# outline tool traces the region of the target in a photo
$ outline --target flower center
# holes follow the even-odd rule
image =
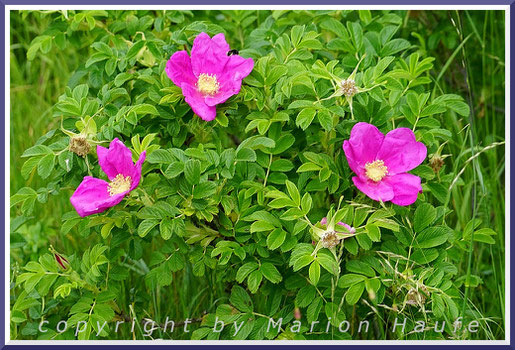
[[[366,174],[367,177],[371,180],[375,182],[377,182],[381,180],[388,174],[388,170],[383,161],[381,160],[377,160],[373,162],[365,164]]]
[[[220,89],[220,85],[217,80],[216,75],[206,74],[207,73],[203,73],[199,75],[198,80],[196,84],[197,90],[204,95],[212,95],[216,94],[219,90]]]
[[[355,85],[355,81],[352,79],[347,79],[340,82],[340,89],[345,96],[351,97],[355,95],[358,91],[357,87]]]
[[[118,174],[111,182],[108,186],[108,191],[110,196],[113,196],[130,190],[131,182],[131,177],[129,176],[125,176],[121,174]]]

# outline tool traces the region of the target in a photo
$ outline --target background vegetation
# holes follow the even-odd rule
[[[494,244],[475,243],[459,261],[457,276],[462,276],[458,285],[473,309],[482,320],[480,332],[471,338],[484,339],[503,339],[505,315],[504,244],[505,200],[504,177],[504,146],[496,144],[503,142],[505,133],[504,11],[392,11],[403,20],[396,36],[410,41],[422,57],[435,56],[433,68],[429,72],[430,86],[436,94],[456,94],[465,97],[471,109],[470,117],[464,118],[451,111],[440,114],[440,124],[454,135],[442,150],[445,166],[460,175],[448,198],[451,211],[446,222],[453,230],[462,231],[472,219],[482,219],[483,225],[496,231]],[[60,49],[54,46],[36,53],[34,59],[28,61],[27,53],[34,38],[44,33],[58,15],[39,12],[13,12],[11,14],[11,88],[10,147],[11,196],[27,185],[36,189],[48,184],[33,172],[27,180],[22,176],[23,152],[35,144],[40,137],[59,126],[61,118],[52,118],[53,107],[68,86],[75,86],[85,80],[82,68],[95,50],[90,46],[95,40],[95,32],[83,34],[81,42],[75,42]],[[217,305],[230,302],[231,290],[212,273],[207,273],[204,278],[195,277],[191,264],[187,263],[184,269],[173,273],[173,283],[165,288],[148,288],[150,295],[143,295],[136,288],[141,281],[137,274],[146,274],[144,265],[126,266],[137,273],[126,282],[128,290],[123,293],[128,299],[118,304],[130,306],[130,317],[155,319],[163,315],[174,316],[176,320],[213,312]],[[20,292],[14,281],[24,266],[47,252],[50,244],[64,252],[83,252],[85,245],[92,246],[91,236],[85,239],[78,234],[61,235],[62,213],[70,211],[69,197],[75,188],[70,187],[44,203],[37,203],[35,212],[22,222],[13,220],[11,224],[11,298],[14,305]],[[216,23],[228,31],[231,44],[235,44],[250,34],[254,25],[245,24],[242,12],[199,11],[193,16],[172,11],[166,23],[170,25],[182,26],[195,20]],[[13,338],[24,339],[37,337],[34,322],[11,322]],[[382,333],[373,332],[360,336],[371,339],[390,339],[400,337],[390,332]],[[119,339],[142,338],[141,332],[131,333],[125,330],[118,334]],[[295,17],[295,24],[310,24],[311,15],[302,14]],[[30,307],[28,317],[37,321],[41,309]],[[148,300],[151,309],[137,308],[142,299]],[[340,15],[355,20],[360,18],[356,12]],[[18,216],[19,208],[13,206],[12,217]],[[187,334],[180,333],[171,337],[188,338]],[[137,16],[147,15],[154,16],[154,12],[146,11]],[[219,20],[222,13],[231,21]],[[253,13],[260,22],[265,16]],[[288,24],[288,14],[281,17]],[[61,337],[73,338],[72,334],[65,334]],[[300,18],[305,18],[305,23],[298,23]],[[46,307],[59,307],[55,303]],[[378,10],[373,16],[382,14]],[[168,339],[170,335],[159,335]]]

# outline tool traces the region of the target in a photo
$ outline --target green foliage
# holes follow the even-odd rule
[[[83,54],[68,82],[53,101],[44,135],[16,156],[24,161],[19,170],[25,182],[11,196],[11,248],[20,266],[11,272],[11,321],[13,338],[46,339],[148,339],[142,328],[147,318],[163,325],[166,319],[195,318],[191,333],[169,333],[159,328],[151,337],[192,339],[474,339],[499,337],[504,331],[488,331],[492,325],[485,320],[477,336],[463,331],[455,335],[450,325],[443,333],[397,333],[391,330],[395,317],[426,321],[428,328],[440,320],[454,321],[459,315],[469,321],[480,317],[479,306],[463,296],[482,293],[485,287],[483,271],[465,269],[463,257],[477,247],[502,247],[502,225],[491,225],[486,210],[476,217],[462,212],[455,200],[467,201],[459,166],[468,164],[470,150],[463,146],[470,136],[470,108],[458,90],[446,93],[435,77],[442,62],[429,55],[436,42],[452,40],[426,33],[404,11],[110,11],[55,11],[47,13],[19,12],[12,17],[50,22],[30,43],[23,55],[32,65],[66,49]],[[412,173],[422,178],[423,192],[411,207],[371,201],[357,190],[341,146],[356,121],[370,122],[385,132],[401,126],[414,130],[417,139],[427,146],[429,158]],[[222,32],[241,56],[254,58],[254,70],[243,82],[240,93],[217,107],[216,121],[208,123],[195,116],[165,72],[166,62],[174,51],[189,49],[200,31],[212,35]],[[81,219],[67,200],[85,175],[104,178],[94,150],[97,144],[105,145],[116,136],[132,149],[133,160],[146,150],[141,183],[123,202],[103,213]],[[346,222],[357,231],[327,249],[320,244],[323,216],[329,223]],[[50,214],[57,219],[52,237],[35,244],[42,209],[64,197],[62,206]],[[378,332],[352,334],[337,332],[341,321],[365,319],[369,316]],[[93,149],[83,155],[74,153],[69,140],[77,135],[85,137]],[[46,253],[49,240],[69,257],[69,266],[62,270],[54,255]],[[359,92],[352,97],[339,95],[338,83],[345,79],[354,79]],[[134,331],[115,332],[112,322],[137,319]],[[452,153],[455,161],[436,168],[435,159],[445,159],[444,153]],[[59,320],[68,320],[68,330],[62,333],[55,330]],[[48,320],[48,333],[38,333],[40,320]],[[267,329],[270,319],[283,321],[282,327]],[[227,325],[221,332],[212,332],[218,320]],[[296,319],[303,323],[298,332],[291,330]],[[30,241],[33,251],[23,250],[24,241]],[[319,321],[319,328],[309,330],[312,321]],[[329,322],[336,332],[323,332]],[[494,129],[495,140],[502,139],[502,133]],[[474,146],[475,153],[491,150]]]

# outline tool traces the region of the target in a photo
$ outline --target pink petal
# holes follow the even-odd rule
[[[240,81],[246,77],[250,74],[254,67],[254,62],[252,58],[244,58],[238,55],[231,55],[224,68],[224,72],[220,78],[226,80],[224,79],[231,80],[240,80]]]
[[[101,168],[108,177],[111,180],[115,178],[117,174],[116,169],[112,164],[107,161],[108,148],[102,147],[104,146],[97,145],[97,154],[99,162],[99,164]]]
[[[126,176],[132,176],[134,166],[132,160],[132,155],[130,149],[125,146],[117,137],[110,144],[108,149],[101,146],[97,146],[97,153],[100,165],[102,169],[106,174],[111,181],[119,174]]]
[[[108,184],[106,181],[88,176],[86,176],[71,197],[70,201],[80,216],[83,217],[97,213],[103,212],[107,209],[120,203],[128,191],[112,196],[109,195],[108,190]]]
[[[216,107],[212,106],[208,106],[205,102],[205,98],[198,92],[196,88],[192,86],[184,83],[181,87],[185,100],[190,106],[194,112],[196,114],[202,119],[206,121],[211,121],[215,119],[216,115]]]
[[[357,231],[354,228],[347,224],[342,222],[338,222],[338,225],[343,226],[346,230],[341,233],[353,234]]]
[[[139,184],[141,178],[142,166],[143,163],[146,157],[146,151],[143,151],[140,155],[140,156],[133,168],[133,172],[131,177],[131,181],[132,180],[130,189],[131,191],[136,188]]]
[[[392,200],[394,196],[394,192],[391,185],[387,181],[383,181],[375,182],[368,180],[363,180],[358,177],[353,177],[352,179],[355,185],[360,191],[364,193],[370,198],[377,201],[382,201],[384,202]]]
[[[374,125],[362,122],[355,124],[351,131],[350,139],[344,142],[343,147],[346,156],[350,167],[356,174],[360,175],[364,171],[362,169],[367,162],[373,162],[376,158],[377,153],[381,148],[384,138],[384,136]]]
[[[417,199],[418,193],[422,193],[421,179],[417,176],[406,173],[403,174],[398,174],[394,176],[388,176],[385,180],[393,189],[394,193],[394,197],[391,199],[392,203],[402,206],[412,205]]]
[[[386,136],[380,150],[377,155],[377,159],[383,160],[388,169],[388,174],[393,175],[406,172],[413,169],[422,163],[427,154],[427,148],[422,142],[416,142],[414,133],[408,128],[398,128],[389,132]]]
[[[355,229],[353,228],[349,225],[343,222],[340,222],[336,223],[340,226],[342,226],[346,229],[345,233],[355,233]],[[327,218],[325,217],[321,219],[320,222],[321,225],[326,225],[327,223]]]
[[[354,155],[352,146],[348,140],[344,140],[343,147],[344,152],[349,166],[354,173],[364,180],[366,179],[365,176],[365,171],[364,164],[365,163],[354,160]]]
[[[239,93],[241,88],[242,79],[249,75],[255,65],[251,57],[246,59],[238,55],[232,55],[227,62],[221,74],[217,78],[221,85],[219,93],[214,96],[206,96],[205,100],[207,105],[212,106],[226,101],[230,97]]]
[[[210,38],[208,34],[204,33],[200,33],[195,39],[193,45],[191,53],[191,61],[193,73],[197,78],[201,73],[220,75],[229,59],[227,53],[230,49],[230,48],[226,41],[223,33],[220,33]]]
[[[182,83],[186,83],[191,85],[195,85],[197,78],[194,76],[191,64],[191,59],[186,51],[179,51],[174,53],[168,61],[165,69],[168,76],[172,81],[176,85],[180,87]]]

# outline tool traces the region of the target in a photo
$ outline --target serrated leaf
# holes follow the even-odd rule
[[[251,293],[256,293],[261,283],[263,276],[261,272],[262,271],[256,270],[249,274],[248,278],[247,279],[248,286]]]
[[[145,219],[139,224],[138,229],[138,235],[142,237],[145,237],[155,226],[159,224],[159,221],[155,219]]]
[[[310,265],[309,272],[309,278],[312,283],[316,286],[317,285],[320,278],[320,264],[316,261],[315,261]]]
[[[444,243],[448,240],[450,232],[450,228],[443,226],[436,226],[427,228],[420,233],[416,235],[413,243],[413,247],[418,248],[430,248],[438,246]]]
[[[422,203],[416,210],[414,216],[414,228],[415,232],[420,232],[432,223],[436,217],[436,209],[432,205],[427,203]]]
[[[281,275],[277,269],[273,264],[266,262],[261,265],[260,270],[262,274],[266,279],[275,284],[280,282],[282,280],[282,276]]]
[[[253,312],[253,304],[251,299],[247,292],[241,287],[237,285],[232,287],[230,298],[229,300],[231,304],[239,310],[243,312]]]
[[[277,228],[270,233],[267,238],[267,245],[269,249],[274,250],[281,246],[285,240],[286,236],[286,232],[280,228]]]
[[[345,296],[346,301],[349,305],[353,305],[357,303],[361,297],[364,291],[365,287],[365,283],[363,282],[359,282],[359,283],[352,285],[348,290]]]
[[[301,110],[297,116],[296,121],[296,125],[302,129],[302,130],[306,130],[311,124],[314,118],[316,113],[316,109],[314,108],[306,108],[302,110]]]

